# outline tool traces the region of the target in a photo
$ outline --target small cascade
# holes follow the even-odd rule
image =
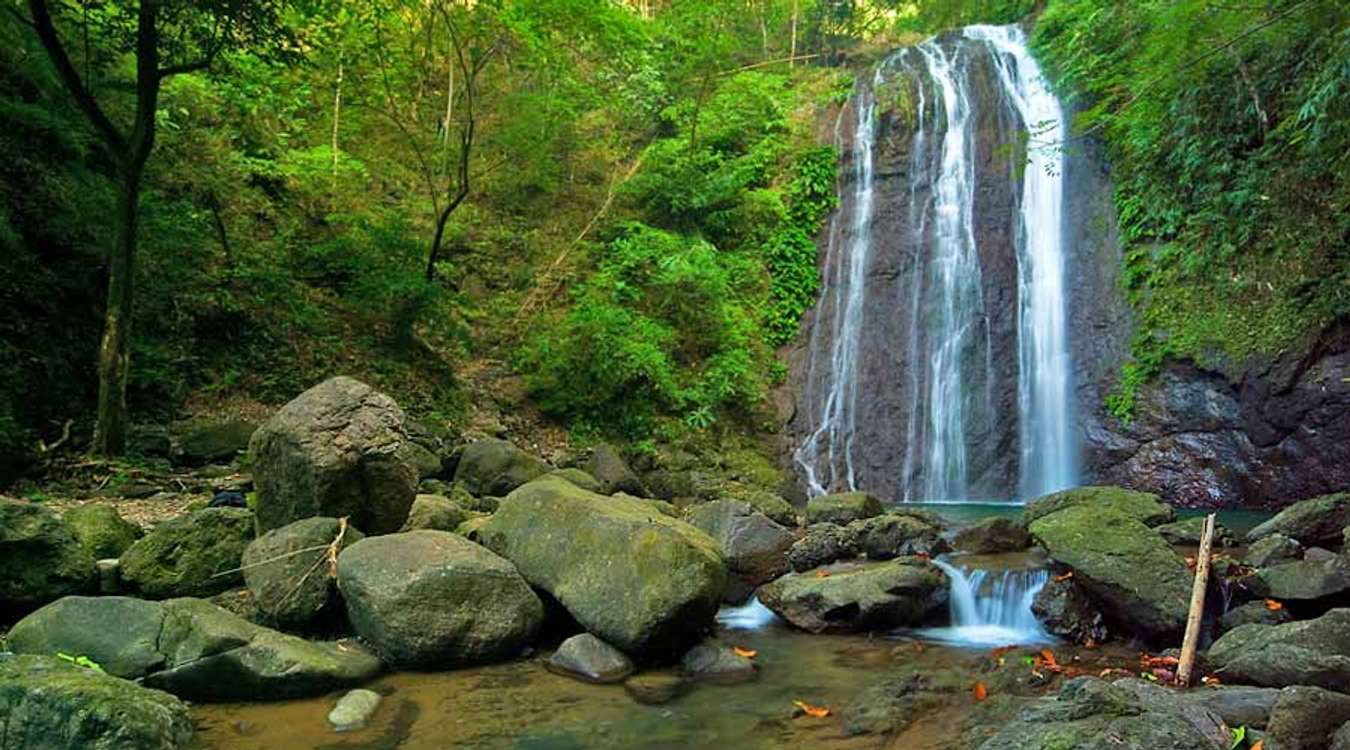
[[[716,615],[716,620],[719,625],[729,630],[757,630],[771,623],[776,619],[776,615],[757,599],[753,598],[744,605],[722,607]]]
[[[949,600],[952,622],[951,626],[923,629],[917,632],[920,637],[956,646],[979,648],[992,648],[1009,645],[1026,645],[1052,642],[1053,638],[1044,630],[1032,611],[1032,604],[1036,596],[1048,581],[1051,573],[1045,569],[972,570],[960,569],[941,559],[932,561],[947,574],[950,583]]]

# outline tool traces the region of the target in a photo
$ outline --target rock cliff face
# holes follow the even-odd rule
[[[820,244],[822,289],[818,303],[804,318],[801,336],[787,353],[791,375],[779,406],[785,423],[783,453],[806,493],[864,489],[892,502],[926,498],[934,487],[933,443],[940,435],[931,410],[933,360],[943,331],[933,250],[943,211],[954,210],[939,181],[944,132],[959,116],[943,107],[941,86],[914,47],[891,57],[865,80],[836,123],[836,141],[841,157],[840,208]],[[1126,359],[1134,324],[1120,285],[1122,265],[1109,166],[1094,141],[1071,141],[1063,153],[1063,234],[1067,339],[1073,395],[1068,401],[1082,484],[1113,484],[1157,493],[1179,506],[1274,507],[1350,486],[1350,322],[1325,332],[1307,349],[1217,371],[1178,361],[1138,392],[1135,418],[1126,426],[1103,406]],[[1019,428],[1018,217],[1028,126],[1009,103],[992,57],[959,33],[935,39],[960,75],[967,115],[969,232],[978,283],[956,294],[970,308],[950,353],[963,376],[950,403],[960,406],[964,482],[949,498],[1017,498],[1024,454]],[[852,359],[847,378],[839,380],[840,357]]]

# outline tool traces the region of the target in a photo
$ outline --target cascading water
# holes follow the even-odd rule
[[[949,598],[952,621],[951,626],[922,629],[917,634],[924,638],[953,645],[979,648],[1046,643],[1053,641],[1032,612],[1032,602],[1049,579],[1049,571],[1044,569],[1012,569],[1000,571],[959,569],[948,562],[939,559],[932,562],[947,574],[950,584]]]
[[[881,64],[869,81],[860,84],[849,109],[853,127],[837,129],[837,142],[847,165],[840,186],[841,207],[831,224],[823,267],[823,291],[810,320],[810,346],[798,375],[800,403],[792,428],[802,438],[793,458],[811,494],[862,488],[899,501],[1028,498],[1073,485],[1077,478],[1073,398],[1067,328],[1063,156],[1057,145],[1065,130],[1062,108],[1045,83],[1018,26],[974,26],[900,51]]]

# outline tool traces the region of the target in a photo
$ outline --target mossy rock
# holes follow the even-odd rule
[[[338,518],[315,517],[298,521],[267,533],[247,545],[242,558],[244,579],[260,614],[269,622],[283,627],[302,628],[323,619],[338,600],[335,581],[327,561],[329,546],[341,539],[337,552],[365,538],[360,531],[349,525],[344,528]]]
[[[767,607],[794,626],[810,632],[861,632],[871,630],[889,630],[897,627],[920,624],[944,609],[947,601],[947,578],[938,568],[913,558],[902,558],[895,561],[837,572],[823,578],[809,573],[784,576],[762,587],[758,598]]]
[[[1247,535],[1247,541],[1253,542],[1270,535],[1278,533],[1295,540],[1306,546],[1334,545],[1343,542],[1345,528],[1350,525],[1350,493],[1344,492],[1317,497],[1293,504],[1272,518],[1252,529]]]
[[[593,476],[582,469],[574,468],[564,468],[550,472],[543,476],[560,478],[588,491],[603,494],[610,494],[601,492],[601,483]]]
[[[161,691],[144,688],[132,682],[50,656],[28,655],[0,655],[0,716],[4,727],[0,734],[0,750],[175,750],[188,746],[194,730],[187,706],[174,696]]]
[[[1069,506],[1039,518],[1030,525],[1030,532],[1055,561],[1074,570],[1075,579],[1122,630],[1155,641],[1169,640],[1179,635],[1184,627],[1190,599],[1192,577],[1181,558],[1161,536],[1135,516],[1113,508],[1085,504]]]
[[[867,492],[846,492],[819,496],[811,499],[806,506],[806,519],[809,524],[824,523],[832,523],[842,525],[880,515],[884,509],[879,499]]]
[[[468,492],[476,496],[501,496],[553,470],[547,463],[504,440],[489,439],[472,443],[465,448],[456,469],[454,481],[463,485]]]
[[[112,506],[95,504],[76,507],[66,512],[63,517],[76,537],[95,559],[117,558],[143,535],[143,530],[138,526],[126,520]]]
[[[1207,665],[1223,674],[1228,681],[1273,687],[1302,684],[1343,691],[1350,682],[1350,609],[1333,609],[1318,618],[1275,625],[1245,624],[1234,627],[1214,642],[1205,656]]]
[[[202,420],[186,424],[176,439],[176,458],[181,463],[193,466],[232,460],[248,449],[249,442],[258,425],[251,421],[236,419]]]
[[[785,499],[774,493],[766,491],[753,491],[742,497],[738,498],[749,504],[756,510],[768,517],[780,525],[792,527],[801,525],[801,517],[797,509]]]
[[[511,493],[492,517],[478,530],[483,544],[511,561],[530,584],[551,594],[585,629],[629,654],[655,658],[675,658],[709,629],[728,583],[728,570],[715,540],[687,523],[668,517],[646,502],[621,496],[609,497],[588,492],[562,480],[554,478],[528,483]]]
[[[165,598],[185,596],[208,597],[239,585],[244,581],[238,570],[246,547],[253,540],[255,525],[253,512],[245,509],[221,507],[202,510],[163,522],[129,548],[121,557],[121,572],[125,581],[148,598]]]
[[[94,557],[77,538],[69,524],[53,511],[38,504],[0,499],[0,577],[0,612],[7,610],[24,611],[65,595],[82,593],[92,589],[95,583]]]
[[[426,529],[453,532],[464,522],[479,515],[477,512],[468,510],[446,497],[438,495],[419,494],[415,498],[407,519],[401,531],[405,532],[422,529]]]
[[[1151,493],[1134,491],[1112,486],[1086,486],[1066,490],[1039,498],[1030,502],[1023,511],[1023,523],[1029,526],[1038,519],[1066,508],[1082,506],[1097,509],[1110,509],[1133,517],[1148,526],[1155,526],[1171,522],[1175,519],[1175,511],[1157,496]]]

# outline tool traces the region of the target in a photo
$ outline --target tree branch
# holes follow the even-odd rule
[[[81,110],[110,149],[119,154],[127,152],[127,139],[111,121],[86,86],[71,60],[55,28],[47,0],[29,0],[29,6],[32,17],[30,24],[35,30],[40,41],[63,83]]]

